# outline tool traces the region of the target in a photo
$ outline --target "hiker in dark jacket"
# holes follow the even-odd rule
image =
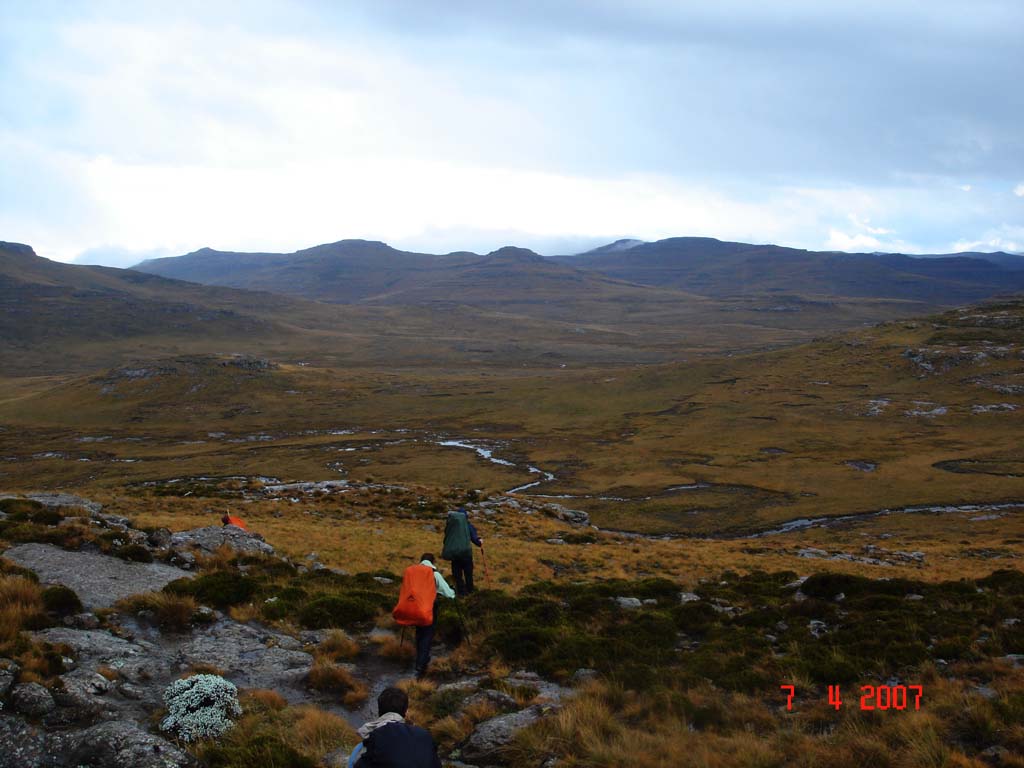
[[[451,561],[456,594],[460,596],[464,596],[474,591],[473,576],[473,557],[471,544],[482,548],[482,541],[473,525],[468,518],[468,513],[464,507],[460,507],[456,510],[449,512],[445,527],[442,557]]]
[[[347,768],[441,768],[436,745],[430,734],[425,729],[406,723],[405,716],[408,706],[408,698],[405,692],[395,687],[388,687],[378,696],[378,718],[368,722],[358,729],[362,741],[351,754]]]

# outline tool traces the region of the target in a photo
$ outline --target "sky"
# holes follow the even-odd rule
[[[626,236],[647,240],[689,235],[826,250],[926,252],[1024,250],[1024,2],[1016,0],[719,0],[708,2],[645,0],[389,0],[302,2],[65,2],[0,0],[0,240],[28,243],[46,258],[118,266],[199,249],[287,251],[348,238],[368,238],[423,252],[488,251],[512,243],[549,255],[576,252]]]

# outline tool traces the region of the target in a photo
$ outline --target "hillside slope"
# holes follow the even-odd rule
[[[806,295],[889,298],[929,302],[936,305],[953,305],[975,301],[1004,292],[1024,290],[1024,259],[1008,254],[963,253],[915,258],[900,254],[850,254],[834,252],[818,252],[775,246],[720,241],[712,238],[682,237],[646,243],[616,243],[576,255],[555,257],[559,262],[596,271],[611,277],[654,286],[681,289],[708,296],[726,296],[780,292]]]

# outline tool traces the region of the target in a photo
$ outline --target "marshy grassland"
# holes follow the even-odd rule
[[[465,603],[466,626],[442,612],[440,635],[447,648],[433,679],[408,684],[416,717],[450,751],[495,710],[438,690],[447,677],[485,668],[497,691],[511,670],[525,667],[563,684],[583,667],[597,672],[562,709],[521,734],[506,757],[515,765],[641,766],[947,766],[1024,765],[1024,633],[1024,446],[1024,302],[1003,302],[821,338],[795,347],[650,365],[424,369],[271,364],[226,356],[180,355],[88,375],[0,380],[0,486],[5,492],[68,491],[94,499],[139,527],[181,530],[215,523],[229,510],[295,563],[315,558],[345,576],[226,554],[201,562],[200,578],[151,603],[169,619],[204,604],[283,629],[388,627],[387,609],[398,589],[392,580],[423,551],[438,550],[446,509],[467,503],[485,541],[487,576],[478,557],[478,592]],[[289,740],[289,749],[318,760],[326,741],[352,736],[343,723],[301,712],[261,693],[246,705],[253,732]],[[17,509],[0,527],[0,545],[43,540],[71,547],[94,534]],[[0,609],[26,629],[46,622],[42,592],[22,574],[6,569]],[[859,711],[861,685],[923,685],[921,711]],[[44,681],[53,651],[17,645],[17,631],[2,636]],[[228,741],[210,764],[241,766],[247,745]],[[837,712],[825,699],[831,684],[841,684],[848,704]],[[332,671],[323,682],[352,697],[360,693]],[[563,509],[588,512],[592,526],[568,523]],[[793,712],[785,709],[784,683],[797,688]],[[345,645],[337,640],[323,662],[334,665]],[[617,605],[617,597],[638,597],[636,610]]]

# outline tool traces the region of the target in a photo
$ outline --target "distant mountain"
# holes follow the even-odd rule
[[[1007,254],[965,253],[919,257],[896,254],[851,254],[836,252],[817,252],[777,246],[720,241],[712,238],[682,237],[638,244],[625,249],[614,244],[579,254],[554,258],[561,263],[598,272],[606,276],[652,286],[680,289],[701,295],[718,297],[778,293],[818,296],[872,297],[923,301],[939,305],[952,305],[979,300],[997,293],[1024,290],[1023,258]]]
[[[298,262],[278,254],[219,254],[207,251],[156,263],[169,271],[278,288],[280,279],[292,290],[348,299],[349,303],[325,303],[288,295],[188,282],[138,271],[57,263],[37,256],[29,246],[0,243],[0,376],[50,375],[194,355],[250,355],[288,362],[353,369],[423,366],[440,369],[488,366],[516,368],[660,363],[709,352],[752,349],[809,340],[823,331],[918,314],[929,308],[919,303],[884,301],[803,301],[798,296],[717,300],[674,290],[634,284],[555,262],[524,249],[504,248],[486,255],[459,253],[436,256],[402,253],[379,243],[351,243],[308,250]],[[232,276],[239,261],[248,266],[239,275]]]
[[[137,270],[181,280],[289,294],[334,303],[388,305],[446,303],[519,308],[612,301],[665,301],[666,294],[644,294],[645,287],[706,297],[783,296],[908,300],[941,307],[977,301],[999,293],[1024,290],[1024,257],[1005,253],[968,253],[915,257],[900,254],[819,252],[777,246],[721,241],[713,238],[681,237],[652,242],[624,239],[579,254],[546,258],[524,249],[508,247],[483,255],[463,251],[440,255],[402,251],[376,241],[344,240],[287,254],[222,252],[206,248],[183,256],[142,261]]]
[[[328,329],[337,323],[336,313],[326,306],[285,296],[206,286],[118,268],[64,264],[40,257],[27,245],[0,241],[0,368],[7,373],[36,369],[38,363],[47,373],[93,366],[94,362],[117,363],[127,355],[175,352],[185,349],[250,349],[270,340],[282,341],[310,330]]]
[[[613,298],[622,301],[665,301],[666,292],[632,284],[591,271],[554,261],[523,248],[505,247],[485,255],[464,252],[436,255],[400,251],[377,241],[345,240],[287,254],[219,252],[207,248],[179,257],[143,261],[136,269],[166,277],[240,288],[274,291],[328,302],[401,305],[452,303],[503,308],[550,305],[549,311],[537,310],[542,315],[565,314],[571,304]],[[675,301],[687,300],[687,296],[673,289],[671,298]]]

